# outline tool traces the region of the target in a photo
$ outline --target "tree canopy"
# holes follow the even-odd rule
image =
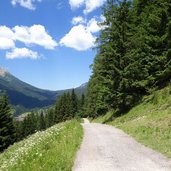
[[[139,102],[143,95],[148,94],[153,89],[159,88],[169,82],[171,77],[171,52],[170,48],[171,44],[171,4],[168,0],[164,1],[160,0],[154,0],[150,1],[146,0],[133,0],[135,1],[127,0],[108,0],[103,10],[103,14],[105,18],[105,22],[101,23],[102,29],[96,43],[97,54],[95,58],[94,63],[92,66],[93,73],[89,82],[86,103],[87,115],[94,117],[104,114],[107,110],[114,110],[121,114],[130,109],[134,105]]]

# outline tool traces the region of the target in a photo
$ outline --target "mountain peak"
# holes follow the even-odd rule
[[[86,87],[88,83],[88,82],[84,83],[79,87],[83,88],[81,87]]]
[[[2,68],[0,68],[0,76],[4,77],[6,74],[7,72],[8,71]]]

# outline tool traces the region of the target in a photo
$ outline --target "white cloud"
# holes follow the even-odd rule
[[[69,0],[69,3],[72,9],[74,8],[78,8],[84,5],[85,7],[84,12],[83,10],[84,14],[87,14],[102,6],[106,1],[107,0]]]
[[[15,46],[15,44],[13,40],[1,37],[0,38],[0,49],[4,50],[7,49],[14,48]]]
[[[25,58],[38,59],[40,57],[38,53],[34,51],[30,50],[26,48],[14,48],[11,52],[7,52],[6,54],[6,58],[9,59],[21,58]]]
[[[85,23],[86,22],[84,18],[83,20],[83,17],[79,16],[77,17],[75,17],[73,18],[71,23],[74,25],[81,24]]]
[[[32,44],[41,46],[45,48],[46,49],[53,49],[57,46],[57,42],[50,36],[42,25],[34,25],[30,27],[24,26],[15,26],[15,27],[11,29],[5,26],[0,26],[0,49],[7,49],[14,48],[15,46],[15,42],[18,41],[22,42],[27,45],[32,45]]]
[[[91,32],[91,33],[95,33],[100,31],[100,26],[98,25],[98,21],[94,18],[93,18],[88,22],[87,26],[87,30]]]
[[[86,23],[86,20],[82,17],[79,16],[72,19],[72,24],[74,25],[68,33],[60,40],[59,44],[62,46],[64,46],[72,48],[79,51],[84,51],[89,49],[90,48],[94,47],[96,38],[95,33],[98,33],[101,29],[101,28],[98,24],[98,22],[101,22],[103,18],[101,16],[99,17],[94,17]]]
[[[0,49],[7,49],[14,48],[15,46],[15,44],[13,40],[14,34],[8,27],[4,26],[0,26]]]
[[[11,0],[11,4],[14,6],[18,4],[21,6],[31,10],[35,10],[36,8],[33,3],[36,2],[40,2],[43,0]]]
[[[83,5],[85,0],[69,0],[69,3],[72,9],[74,8],[78,8],[82,5]]]
[[[75,26],[73,27],[68,34],[67,34],[60,40],[60,44],[61,46],[65,46],[68,47],[73,48],[79,51],[83,51],[87,50],[92,47],[94,46],[95,38],[91,33],[92,32],[89,32],[85,26],[80,24],[81,25]]]
[[[11,30],[11,29],[5,26],[0,26],[0,37],[11,38],[15,37],[14,36],[14,34]]]
[[[93,11],[97,8],[101,7],[105,2],[107,0],[85,0],[85,5],[86,7],[84,11],[84,14],[87,14]]]
[[[14,31],[15,39],[16,40],[20,41],[26,44],[34,44],[42,46],[47,49],[54,49],[57,45],[56,41],[47,33],[44,27],[45,26],[39,25],[34,25],[30,27],[22,26],[15,26],[12,30]]]
[[[8,26],[0,26],[0,50],[4,50],[11,49],[13,50],[6,52],[6,58],[10,59],[19,58],[27,58],[36,59],[40,57],[38,53],[34,51],[30,50],[26,48],[16,48],[15,44],[18,40],[26,45],[38,45],[43,47],[47,49],[54,49],[57,45],[56,41],[50,36],[42,25],[34,25],[30,27],[22,26],[16,26],[13,28],[12,29],[7,27]]]

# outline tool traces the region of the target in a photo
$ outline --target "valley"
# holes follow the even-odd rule
[[[73,89],[55,91],[45,90],[40,89],[26,83],[20,80],[11,74],[7,71],[1,68],[0,69],[0,92],[1,92],[5,91],[9,97],[10,103],[14,108],[14,115],[16,116],[28,111],[35,109],[46,108],[54,104],[59,98],[59,97],[65,93],[73,91],[71,90]],[[86,92],[87,83],[86,83],[81,86],[76,88],[75,87],[75,91],[78,96],[81,96],[81,94]]]

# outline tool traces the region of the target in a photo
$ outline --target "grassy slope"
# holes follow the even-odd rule
[[[56,125],[43,132],[39,132],[20,142],[15,144],[6,150],[4,153],[0,154],[0,171],[29,171],[33,170],[40,171],[70,171],[73,165],[74,160],[76,152],[81,142],[82,138],[83,131],[81,125],[77,121],[73,120],[74,121],[70,121]]]
[[[155,92],[154,92],[151,96],[145,97],[142,103],[134,108],[124,115],[115,119],[113,118],[112,117],[112,113],[110,112],[104,116],[100,117],[95,120],[97,122],[104,122],[108,119],[107,124],[113,125],[123,130],[127,133],[134,137],[140,142],[164,154],[169,157],[171,157],[171,87],[167,87],[163,89]]]

